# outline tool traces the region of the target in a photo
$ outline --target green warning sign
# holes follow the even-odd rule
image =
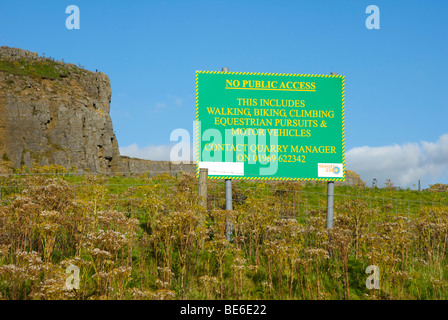
[[[336,75],[283,74],[261,73],[230,72],[196,71],[196,152],[197,168],[208,168],[210,178],[215,179],[321,180],[330,181],[340,181],[345,179],[344,117],[344,76]]]

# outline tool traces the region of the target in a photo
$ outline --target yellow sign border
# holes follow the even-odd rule
[[[215,176],[209,177],[209,179],[216,180],[232,179],[233,180],[264,180],[287,181],[345,181],[345,76],[341,75],[304,74],[274,73],[239,72],[211,71],[196,71],[196,144],[196,177],[199,178],[199,128],[198,121],[199,112],[198,89],[198,76],[200,73],[213,74],[223,74],[246,75],[262,75],[281,76],[304,77],[327,77],[342,78],[342,149],[343,157],[342,161],[343,169],[343,177],[338,179],[332,178],[300,178],[260,177],[246,177],[224,176]]]

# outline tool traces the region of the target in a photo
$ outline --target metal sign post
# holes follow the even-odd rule
[[[327,184],[327,229],[331,229],[333,226],[333,218],[334,198],[334,181],[329,181]],[[332,75],[337,75],[337,73],[333,73],[333,72],[329,74]]]
[[[225,195],[226,199],[225,200],[226,210],[231,210],[233,209],[232,202],[232,180],[230,179],[226,179],[225,182]],[[232,232],[233,227],[231,222],[228,219],[226,222],[226,237],[228,242],[232,241],[231,240]]]
[[[334,197],[334,181],[329,181],[327,184],[327,215],[326,217],[327,221],[326,226],[327,230],[331,230],[333,227],[333,217]],[[329,255],[330,259],[332,259],[331,240],[331,232],[329,235],[329,242],[330,246],[328,250]]]
[[[327,214],[326,219],[327,217],[327,223],[326,225],[327,229],[331,229],[333,226],[333,217],[334,197],[334,181],[329,181],[327,184]]]
[[[332,229],[333,225],[333,219],[334,199],[334,181],[328,181],[327,186],[327,214],[326,218],[327,220],[326,227],[328,230]],[[330,247],[329,251],[329,255],[331,259],[332,257],[332,251]],[[330,73],[330,75],[338,75],[335,73]],[[331,243],[331,236],[330,234],[329,242]]]
[[[232,197],[232,180],[230,179],[226,179],[225,182],[225,209],[228,210],[233,210]],[[231,240],[231,236],[233,227],[231,223],[227,220],[226,223],[226,237],[228,242],[232,241]],[[224,72],[229,72],[229,68],[227,67],[223,67],[222,70]]]
[[[209,168],[209,179],[225,179],[225,210],[232,210],[232,179],[263,180],[298,180],[345,181],[344,88],[344,77],[333,73],[329,75],[313,74],[301,74],[230,72],[226,67],[219,71],[196,71],[196,121],[201,124],[197,128],[197,139],[204,134],[206,143],[197,149],[197,176],[200,168]],[[329,192],[328,227],[332,228],[333,220],[334,183],[329,183]],[[230,242],[232,231],[231,219],[226,219],[226,237]],[[227,153],[225,159],[221,156],[223,152]]]
[[[208,167],[210,179],[302,180],[339,181],[345,180],[344,171],[344,77],[337,75],[324,75],[229,72],[226,67],[221,71],[196,71],[196,120],[201,123],[197,136],[207,135],[207,142],[201,146],[198,155],[198,168]],[[221,158],[222,153],[233,153],[233,157]]]

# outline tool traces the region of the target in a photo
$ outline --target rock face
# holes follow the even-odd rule
[[[175,164],[168,161],[151,161],[120,156],[117,140],[113,131],[112,121],[110,115],[111,89],[109,77],[103,73],[94,73],[63,62],[41,57],[36,53],[16,48],[0,47],[0,159],[11,161],[14,167],[56,164],[68,169],[75,167],[79,172],[106,173],[118,172],[128,174],[149,172],[151,174],[163,173],[176,174],[180,172],[195,172],[197,166],[193,163],[183,164]],[[355,172],[346,170],[346,181],[337,183],[337,185],[366,185]]]
[[[103,73],[94,73],[73,65],[40,57],[36,53],[14,48],[0,47],[0,155],[3,159],[11,161],[14,167],[39,165],[58,164],[68,169],[75,166],[79,171],[102,172],[112,172],[121,170],[121,161],[117,141],[114,133],[110,113],[111,90],[109,77]]]
[[[354,186],[358,186],[365,187],[366,185],[365,183],[356,172],[350,170],[346,170],[345,173],[345,177],[346,175],[345,181],[337,181],[336,180],[335,185],[344,186],[342,185]]]
[[[125,156],[121,156],[121,173],[136,173],[149,172],[150,175],[163,174],[163,173],[175,175],[181,172],[185,172],[196,173],[196,164],[193,162],[176,164],[170,161],[154,161],[132,158]]]

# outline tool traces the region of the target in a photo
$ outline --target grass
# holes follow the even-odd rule
[[[67,76],[69,71],[67,67],[54,61],[47,59],[41,59],[34,61],[24,60],[10,61],[12,60],[0,59],[0,71],[4,71],[13,74],[21,76],[27,76],[44,78],[51,79],[57,79],[61,76]]]
[[[166,175],[130,177],[90,175],[58,175],[51,172],[64,172],[63,168],[51,166],[32,169],[33,175],[0,175],[2,198],[0,209],[0,292],[2,299],[314,299],[448,299],[447,239],[448,221],[447,193],[439,190],[442,186],[423,191],[341,186],[336,187],[334,228],[326,230],[325,183],[276,182],[270,183],[248,181],[234,182],[234,210],[230,212],[219,209],[225,204],[223,182],[209,181],[208,210],[198,206],[197,179],[185,173],[177,178]],[[80,289],[65,290],[66,268],[71,264],[80,268]],[[380,290],[368,290],[364,284],[368,276],[365,271],[368,265],[377,265],[380,271]],[[396,203],[388,199],[399,199],[405,202],[427,200],[421,207]],[[226,222],[231,222],[233,227],[232,242],[226,240]],[[6,165],[0,166],[0,173],[11,173],[12,169]],[[406,208],[407,214],[399,213]]]

